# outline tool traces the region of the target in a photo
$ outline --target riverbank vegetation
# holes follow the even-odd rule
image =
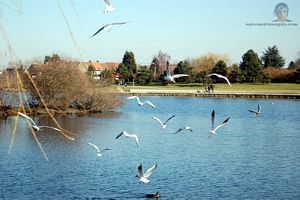
[[[73,113],[77,111],[81,113],[88,112],[104,112],[112,110],[121,104],[121,100],[116,94],[107,92],[102,92],[99,87],[96,89],[94,80],[86,73],[79,69],[77,62],[64,60],[58,60],[48,62],[44,64],[42,63],[32,65],[28,68],[21,66],[8,70],[1,74],[0,81],[0,89],[3,91],[20,92],[29,96],[33,99],[29,101],[28,98],[24,98],[24,102],[18,102],[19,105],[5,105],[4,101],[8,99],[1,99],[3,111],[5,106],[11,108],[15,107],[19,108],[23,106],[31,109],[38,110],[48,109],[57,113],[65,113],[71,109]]]

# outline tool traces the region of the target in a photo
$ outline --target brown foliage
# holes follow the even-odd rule
[[[269,67],[265,69],[265,72],[269,74],[270,77],[272,82],[289,82],[293,81],[294,77],[294,72],[293,70],[278,68]]]
[[[211,70],[215,65],[218,61],[222,60],[226,63],[230,62],[229,61],[229,56],[227,55],[221,55],[212,53],[208,53],[208,54],[203,55],[196,58],[192,60],[192,65],[195,70],[195,72],[199,73],[205,71]]]
[[[89,111],[97,111],[108,110],[114,108],[117,104],[107,99],[110,99],[110,95],[104,94],[96,100],[96,94],[93,83],[92,79],[84,73],[78,68],[78,63],[69,61],[61,61],[59,62],[50,62],[47,64],[43,64],[31,66],[29,72],[41,94],[43,99],[48,107],[48,108],[58,110],[66,110],[71,104],[75,102],[79,108]],[[25,74],[23,74],[25,85],[28,91],[34,94],[37,94],[33,84],[32,83]],[[103,105],[100,108],[99,104]]]

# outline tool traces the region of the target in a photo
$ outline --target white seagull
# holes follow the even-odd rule
[[[131,138],[134,139],[138,147],[139,145],[139,141],[137,135],[128,134],[125,130],[122,132],[118,135],[117,135],[116,139],[117,139],[121,136],[123,135],[127,138]]]
[[[224,76],[216,73],[213,73],[208,75],[205,77],[216,76],[220,78],[225,79],[227,83],[231,86],[231,85],[227,77]]]
[[[175,117],[175,115],[173,115],[170,117],[163,123],[159,118],[152,116],[150,117],[156,120],[160,123],[162,128],[165,129],[166,127],[167,122],[171,120],[171,119]]]
[[[104,30],[109,32],[110,30],[111,32],[112,27],[116,25],[122,25],[130,22],[120,22],[116,23],[113,23],[107,24],[102,27],[90,37],[93,37],[99,33],[100,31]]]
[[[111,2],[111,0],[104,0],[105,6],[105,8],[103,12],[105,13],[103,14],[108,14],[106,13],[111,12],[117,9],[115,8],[113,8]]]
[[[150,182],[148,178],[152,175],[153,171],[157,168],[157,162],[155,165],[150,168],[144,173],[142,169],[142,164],[139,164],[138,169],[138,175],[135,177],[138,177],[141,182],[147,184],[145,183],[149,183]]]
[[[214,128],[215,115],[215,111],[213,110],[211,114],[212,128],[212,129],[208,131],[210,132],[209,139],[212,135],[216,135],[217,134],[216,131],[217,129],[223,126],[229,121],[230,117],[229,117],[222,122],[221,124]]]
[[[109,148],[106,148],[100,151],[97,145],[93,144],[89,142],[88,144],[94,148],[97,152],[97,154],[100,158],[101,157],[103,152],[109,150],[113,150]]]
[[[20,112],[18,112],[18,114],[27,119],[30,121],[32,128],[33,128],[37,131],[39,131],[43,128],[46,128],[55,130],[59,132],[61,132],[61,130],[57,128],[48,126],[39,126],[28,116]]]
[[[186,74],[177,74],[171,75],[170,70],[169,63],[167,60],[166,67],[166,77],[165,75],[164,80],[172,82],[176,83],[175,82],[175,80],[173,79],[177,78],[190,76]]]
[[[132,99],[136,99],[138,103],[139,106],[143,106],[145,103],[150,105],[151,107],[156,108],[156,106],[152,103],[149,101],[147,101],[141,102],[138,96],[131,96],[127,98],[128,100]]]
[[[256,116],[259,116],[259,114],[262,114],[260,105],[258,105],[257,110],[248,110],[248,111],[256,114]]]
[[[184,130],[188,130],[188,131],[192,132],[192,128],[188,126],[184,126],[179,128],[178,128],[176,132],[173,134],[176,134]]]

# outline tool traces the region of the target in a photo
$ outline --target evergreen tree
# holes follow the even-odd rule
[[[272,47],[268,47],[268,49],[264,52],[263,53],[262,60],[265,68],[268,67],[275,67],[280,68],[284,66],[285,62],[285,61],[281,55],[280,54],[278,49],[275,45]]]
[[[137,68],[134,55],[133,52],[129,51],[126,51],[123,57],[122,63],[119,66],[119,71],[124,77],[126,81],[130,81],[133,80],[137,71]]]
[[[242,57],[242,62],[240,63],[240,67],[246,82],[256,82],[263,74],[262,64],[261,61],[256,53],[251,49],[250,48]]]
[[[181,82],[179,81],[182,80],[185,82],[192,82],[195,76],[195,73],[193,71],[193,67],[191,66],[191,62],[188,60],[183,60],[185,61],[180,61],[176,66],[174,70],[174,74],[186,74],[190,76],[188,77],[186,77],[177,79],[177,82]]]
[[[231,67],[232,69],[230,75],[229,73],[229,78],[230,82],[234,82],[239,83],[243,81],[244,81],[244,77],[242,72],[238,65],[237,64],[233,64]]]
[[[224,76],[227,76],[227,66],[226,64],[223,60],[219,60],[212,69],[212,73],[215,73],[220,74]]]

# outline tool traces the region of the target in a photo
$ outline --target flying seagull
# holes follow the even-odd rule
[[[256,116],[259,116],[257,115],[262,114],[260,105],[258,105],[257,110],[248,110],[248,111],[256,114]]]
[[[176,132],[173,134],[176,134],[184,130],[188,130],[188,131],[192,132],[192,128],[188,126],[184,126],[179,128],[178,128]]]
[[[113,8],[111,2],[111,0],[104,0],[105,6],[105,8],[103,12],[105,13],[103,14],[108,14],[106,13],[111,12],[117,9],[115,8]]]
[[[18,112],[18,114],[27,119],[30,121],[32,128],[33,128],[37,131],[39,131],[43,128],[46,128],[55,130],[59,132],[61,132],[61,130],[57,128],[48,126],[39,126],[28,116],[20,112]]]
[[[151,107],[156,108],[156,106],[152,103],[149,101],[147,101],[141,102],[138,96],[129,96],[131,97],[126,98],[130,100],[131,99],[136,99],[138,103],[139,106],[143,106],[145,103],[150,105]]]
[[[224,76],[216,73],[213,73],[208,75],[205,77],[216,76],[220,78],[225,79],[227,83],[231,86],[231,85],[227,77]]]
[[[215,115],[215,111],[213,110],[211,114],[212,128],[209,132],[210,132],[209,139],[212,135],[216,135],[217,134],[216,131],[217,129],[223,126],[229,121],[230,117],[229,117],[222,122],[221,124],[214,128]]]
[[[159,118],[152,116],[150,117],[156,120],[160,123],[162,128],[165,129],[166,127],[167,122],[171,120],[171,119],[175,117],[175,115],[173,115],[170,117],[163,123]]]
[[[134,139],[138,147],[139,145],[139,141],[137,135],[128,134],[125,130],[122,132],[118,135],[117,135],[116,139],[117,139],[121,136],[123,135],[127,138],[131,138]]]
[[[93,144],[89,142],[88,144],[94,148],[97,152],[97,154],[100,158],[101,157],[103,152],[109,150],[113,150],[109,148],[106,148],[100,151],[97,145]]]
[[[155,165],[150,168],[144,173],[142,169],[142,164],[139,164],[138,169],[138,175],[135,177],[138,177],[141,182],[147,184],[145,183],[149,183],[150,182],[148,178],[152,175],[153,171],[157,168],[157,162]]]
[[[116,25],[122,25],[127,23],[129,22],[119,22],[115,23],[111,23],[107,24],[102,27],[90,37],[93,37],[99,33],[100,31],[105,30],[109,32],[110,30],[111,32],[112,27]]]
[[[186,74],[177,74],[171,75],[170,70],[169,63],[167,60],[166,67],[166,77],[165,75],[164,80],[172,82],[176,83],[175,82],[175,80],[173,79],[177,78],[190,76]]]

